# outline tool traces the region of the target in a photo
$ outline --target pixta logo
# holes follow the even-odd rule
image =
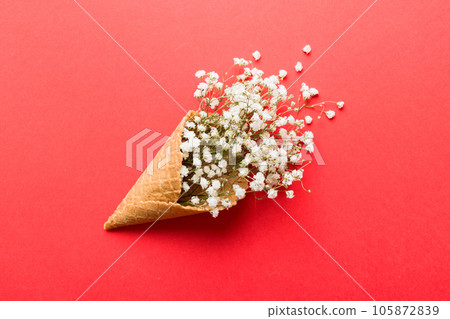
[[[154,160],[158,153],[159,148],[163,146],[167,142],[170,137],[146,128],[134,135],[126,141],[126,166],[140,171],[144,171],[150,163]],[[322,166],[326,164],[316,144],[313,143],[314,152],[310,153],[303,147],[301,153],[301,159],[304,161],[299,161],[297,165],[303,165],[304,162],[315,161],[317,165]],[[200,148],[204,147],[215,148],[215,152],[216,154],[220,153],[224,159],[228,157],[228,164],[233,166],[236,162],[236,158],[237,154],[230,152],[226,157],[221,146],[215,141],[211,140],[195,148],[194,153],[201,154]],[[167,164],[170,160],[170,148],[166,147],[164,154],[161,154],[158,163],[154,163],[147,171],[151,175],[155,167],[160,168]],[[283,144],[283,140],[279,140],[279,145]]]
[[[137,170],[142,172],[153,160],[157,153],[158,149],[166,143],[169,137],[158,132],[146,128],[134,135],[126,141],[126,166]],[[158,163],[159,168],[167,163]],[[152,169],[148,172],[152,174]]]

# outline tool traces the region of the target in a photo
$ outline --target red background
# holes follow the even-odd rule
[[[103,230],[103,224],[141,173],[125,165],[125,140],[146,127],[169,135],[185,113],[73,1],[1,1],[0,5],[0,142],[1,148],[0,167],[0,298],[8,300],[75,300],[147,227],[140,226],[110,233]],[[320,91],[320,100],[345,100],[346,106],[333,121],[315,119],[311,127],[326,166],[311,165],[303,179],[311,194],[298,190],[294,200],[278,199],[288,212],[377,300],[450,299],[449,190],[449,88],[448,0],[407,2],[379,0],[291,89],[295,94],[302,80]],[[256,203],[249,197],[215,220],[206,214],[156,223],[84,296],[81,300],[366,300],[370,299],[271,199]],[[196,109],[196,101],[192,95],[198,80],[192,75],[199,69],[226,72],[235,56],[249,58],[255,49],[263,54],[258,66],[271,75],[281,68],[288,70],[287,86],[297,78],[293,66],[299,59],[307,69],[369,6],[373,0],[311,1],[118,1],[82,0],[78,2],[186,109]],[[313,47],[309,57],[300,51],[306,43]]]

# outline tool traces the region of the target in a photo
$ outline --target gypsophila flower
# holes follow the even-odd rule
[[[242,58],[234,58],[234,64],[244,66],[249,64],[250,63],[246,60]]]
[[[246,190],[242,188],[238,185],[233,185],[233,187],[235,194],[238,199],[242,199],[245,195]]]
[[[287,71],[281,68],[277,75],[265,75],[263,71],[251,65],[249,61],[243,58],[234,58],[234,72],[223,77],[223,82],[218,81],[221,77],[215,72],[196,71],[195,76],[200,79],[194,95],[199,101],[201,109],[185,122],[180,149],[183,159],[181,170],[182,188],[187,194],[177,201],[182,205],[192,205],[209,210],[213,217],[217,217],[219,211],[230,207],[251,192],[259,192],[269,198],[276,198],[279,192],[285,192],[287,198],[294,198],[294,191],[286,189],[294,182],[302,180],[304,168],[309,162],[302,157],[302,151],[314,152],[313,133],[309,131],[303,131],[305,124],[311,124],[312,116],[297,115],[302,109],[309,108],[324,112],[329,117],[335,113],[331,110],[325,111],[325,103],[334,103],[340,109],[344,102],[324,102],[316,104],[309,104],[313,97],[319,94],[318,90],[302,83],[296,99],[281,82],[287,75]],[[301,62],[297,62],[294,69],[300,73],[303,69]],[[261,54],[257,50],[252,55],[255,60],[261,59]]]
[[[261,55],[259,51],[254,51],[256,52],[252,52],[254,53],[252,54],[255,60],[258,61],[261,57]]]
[[[216,98],[214,98],[210,100],[210,108],[215,109],[219,104],[219,100]]]
[[[344,106],[344,102],[342,101],[338,102],[337,101],[337,105],[339,109],[342,109]]]
[[[202,177],[200,180],[200,184],[202,188],[202,189],[206,189],[208,187],[209,183],[210,182],[206,179]]]
[[[305,54],[309,54],[311,51],[311,47],[310,45],[306,45],[303,49],[303,51]]]
[[[325,113],[328,118],[329,119],[330,119],[334,118],[335,114],[335,112],[331,110],[326,111]]]
[[[292,172],[292,176],[296,179],[302,179],[303,177],[303,171],[301,170],[293,170]]]
[[[219,180],[213,180],[211,184],[213,188],[217,190],[221,188],[221,184]]]
[[[249,169],[246,167],[242,168],[240,168],[238,169],[239,173],[239,176],[245,177],[246,176],[249,174]]]
[[[211,210],[212,217],[217,218],[219,214],[219,209],[215,208],[216,209]]]
[[[197,98],[199,98],[203,96],[202,91],[198,89],[194,92],[194,97]]]
[[[188,175],[189,173],[189,169],[185,166],[183,165],[181,168],[180,174],[181,172],[181,177],[184,177]]]
[[[292,199],[294,196],[294,191],[290,190],[288,191],[286,191],[286,196],[288,199]]]
[[[310,88],[309,91],[309,92],[311,96],[315,96],[319,94],[319,91],[318,90],[314,88]]]
[[[268,198],[273,199],[277,197],[278,192],[276,190],[272,189],[271,188],[268,192]]]
[[[203,166],[202,165],[202,161],[198,158],[194,158],[193,161],[193,165],[197,167]]]
[[[195,75],[197,78],[201,78],[207,73],[203,70],[200,70],[196,72]]]
[[[185,127],[188,128],[195,128],[195,123],[188,121],[185,123]]]
[[[225,199],[221,199],[221,205],[225,207],[225,208],[229,208],[231,205],[231,201],[227,198]]]
[[[211,196],[213,197],[209,197],[207,200],[208,205],[213,208],[215,208],[218,204],[218,199],[219,198],[215,197]]]
[[[312,94],[308,91],[310,90],[306,91],[303,91],[302,94],[304,100],[306,100],[310,99],[311,95]]]
[[[213,197],[217,195],[217,191],[212,187],[208,187],[206,190],[206,192],[209,196]]]

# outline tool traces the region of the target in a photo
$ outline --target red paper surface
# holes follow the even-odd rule
[[[233,57],[250,57],[255,49],[263,54],[257,65],[271,75],[281,68],[288,70],[287,87],[298,78],[293,66],[300,60],[306,69],[326,51],[290,90],[296,94],[302,81],[320,90],[320,100],[345,100],[345,106],[332,121],[315,119],[311,127],[326,166],[311,165],[305,172],[304,183],[313,193],[303,192],[298,184],[295,200],[278,199],[303,230],[271,200],[255,202],[251,196],[214,220],[209,214],[158,222],[81,297],[85,300],[371,300],[362,287],[376,300],[441,300],[450,298],[449,190],[449,81],[448,2],[442,0],[423,2],[378,1],[354,24],[355,20],[372,4],[372,0],[258,2],[254,1],[78,1],[155,80],[186,109],[196,109],[196,101],[192,96],[197,80],[193,75],[199,68],[223,73],[231,66]],[[0,245],[0,298],[7,300],[76,300],[147,227],[139,226],[112,232],[103,231],[103,224],[141,173],[125,165],[125,141],[145,127],[169,135],[185,113],[74,1],[6,1],[0,3],[0,148],[0,195],[1,200]],[[308,43],[313,49],[308,57],[300,51]],[[305,233],[304,229],[330,254],[328,255]]]

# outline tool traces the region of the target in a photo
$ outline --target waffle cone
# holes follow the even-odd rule
[[[106,230],[132,225],[147,223],[159,220],[187,216],[210,211],[209,207],[200,207],[180,205],[177,201],[181,194],[181,188],[182,180],[180,172],[182,164],[183,156],[180,148],[184,126],[186,121],[197,113],[189,111],[187,115],[183,118],[171,136],[157,154],[119,205],[115,211],[108,219],[104,226]],[[247,181],[231,175],[228,184],[238,183],[241,187],[248,188]],[[237,202],[237,197],[233,195],[228,197],[233,207]],[[225,207],[217,207],[222,210]]]

